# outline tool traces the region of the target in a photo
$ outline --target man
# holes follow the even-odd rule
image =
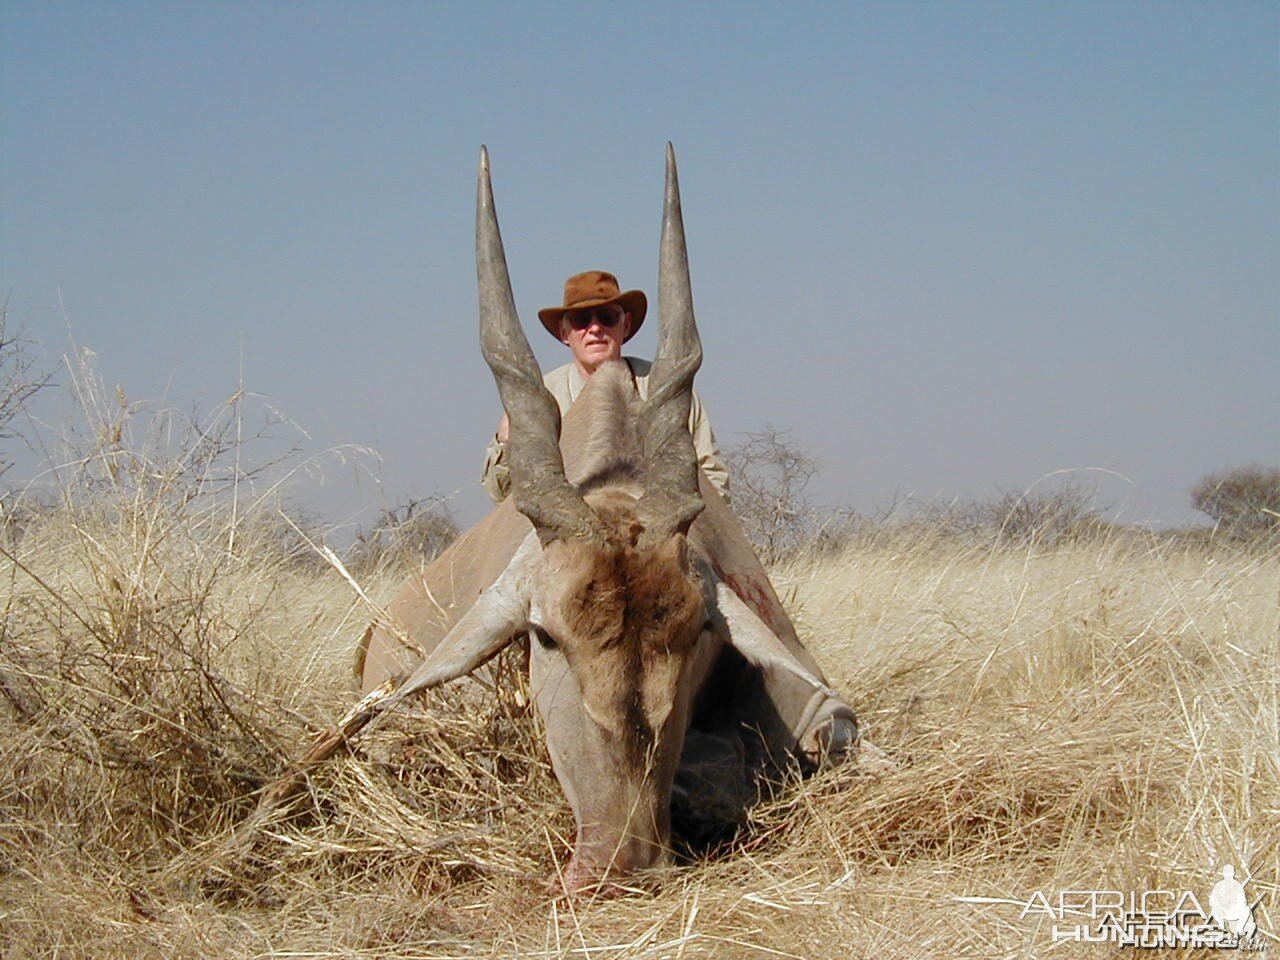
[[[544,375],[544,383],[558,403],[562,415],[566,413],[596,369],[603,363],[621,359],[627,362],[641,398],[647,398],[650,361],[622,356],[622,345],[639,331],[645,317],[648,299],[640,289],[621,292],[615,275],[599,270],[576,274],[565,282],[563,306],[544,308],[538,315],[545,328],[571,350],[572,361]],[[727,471],[722,461],[706,413],[695,390],[692,397],[689,426],[701,469],[715,488],[728,500],[729,488]],[[508,419],[503,414],[495,436],[487,448],[481,482],[495,503],[505,499],[511,487],[504,447],[508,437]]]

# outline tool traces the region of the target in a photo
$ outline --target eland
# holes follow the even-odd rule
[[[529,688],[542,718],[552,767],[576,819],[576,839],[563,884],[574,893],[669,861],[673,795],[696,803],[700,782],[715,780],[730,803],[744,806],[787,770],[845,757],[859,739],[853,712],[833,690],[799,639],[737,519],[698,468],[688,426],[692,382],[703,357],[694,315],[674,153],[668,143],[659,279],[659,339],[646,401],[639,398],[623,362],[599,368],[562,422],[517,317],[493,199],[487,150],[480,150],[476,242],[481,347],[509,418],[512,495],[416,576],[362,638],[355,668],[365,691],[399,681],[387,709],[409,695],[468,675],[517,638],[529,636]]]

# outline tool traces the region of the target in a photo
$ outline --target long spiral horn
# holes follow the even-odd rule
[[[559,445],[560,417],[558,405],[543,383],[541,372],[518,319],[494,203],[487,150],[480,147],[476,225],[476,250],[481,346],[483,357],[493,373],[510,425],[508,445],[512,496],[518,510],[532,522],[543,544],[559,539],[599,539],[598,518],[567,479]]]
[[[666,181],[659,263],[659,306],[660,326],[657,352],[650,375],[642,432],[646,461],[646,493],[638,506],[646,521],[647,535],[652,538],[665,537],[676,531],[684,532],[705,506],[699,493],[698,466],[689,426],[693,379],[702,362],[702,350],[694,316],[690,278],[674,149],[668,142],[666,156]]]

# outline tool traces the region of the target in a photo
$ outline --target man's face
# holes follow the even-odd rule
[[[570,348],[576,363],[584,373],[592,373],[602,363],[621,359],[622,344],[629,334],[631,325],[630,316],[617,304],[607,304],[602,306],[566,311],[561,322],[561,339]]]

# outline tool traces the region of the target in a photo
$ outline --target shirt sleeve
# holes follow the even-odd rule
[[[700,467],[711,483],[728,503],[730,497],[728,470],[724,464],[713,434],[712,428],[699,395],[694,391],[692,395],[689,426]]]
[[[488,445],[480,482],[494,503],[500,503],[508,497],[510,490],[510,479],[509,466],[506,461],[506,446],[498,441],[495,434]]]

